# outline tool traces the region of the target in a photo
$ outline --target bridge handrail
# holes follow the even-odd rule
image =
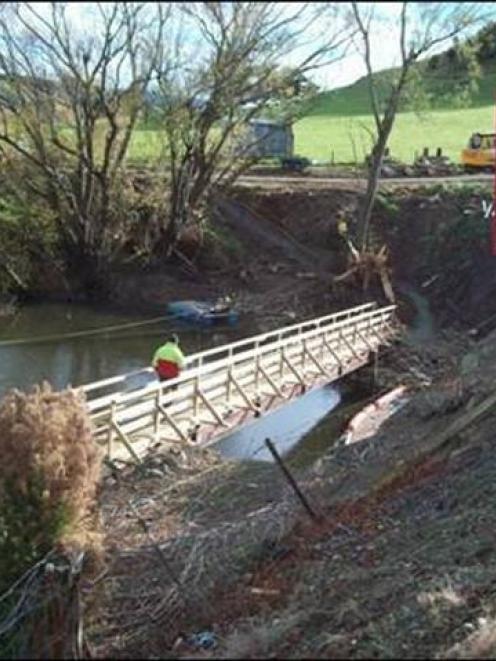
[[[122,404],[164,389],[170,390],[173,386],[184,384],[193,381],[197,378],[211,376],[216,372],[224,369],[228,366],[234,367],[247,361],[256,356],[261,357],[265,354],[285,348],[299,340],[306,341],[324,333],[343,330],[348,327],[351,329],[358,323],[366,321],[386,320],[397,307],[392,305],[382,308],[371,310],[351,319],[346,319],[340,322],[318,327],[298,336],[293,335],[287,338],[281,339],[222,359],[199,365],[185,371],[174,379],[167,380],[166,384],[158,382],[151,383],[142,388],[127,393],[119,392],[110,393],[100,398],[96,398],[88,402],[90,410],[101,409],[115,402]]]
[[[263,333],[247,338],[192,354],[186,358],[186,366],[188,367],[198,360],[201,365],[204,359],[212,356],[218,353],[228,352],[240,347],[265,341],[272,337],[280,336],[293,331],[298,334],[304,326],[319,326],[323,323],[332,319],[336,320],[343,316],[348,317],[354,316],[370,308],[377,309],[377,304],[373,302],[369,302],[346,310],[333,313],[314,319],[308,320]],[[88,393],[94,390],[116,384],[125,381],[128,377],[148,373],[153,373],[153,368],[150,366],[121,375],[90,383],[79,387],[83,392]]]

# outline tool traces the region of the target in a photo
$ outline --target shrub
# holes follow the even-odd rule
[[[43,206],[15,196],[2,190],[0,197],[0,235],[2,239],[0,247],[0,261],[9,266],[23,284],[29,288],[36,285],[40,270],[56,259],[56,236],[53,219],[47,209]],[[4,269],[0,267],[0,294],[19,289],[18,284]],[[4,183],[0,177],[0,184],[4,189]]]
[[[81,396],[73,390],[54,392],[47,383],[27,394],[13,390],[0,403],[0,452],[2,459],[0,466],[0,594],[35,562],[53,548],[86,544],[94,533],[88,523],[95,501],[100,469],[98,449],[92,438],[90,422]]]
[[[392,218],[396,217],[399,211],[399,206],[397,201],[392,196],[379,192],[376,196],[375,204],[378,208],[383,210],[388,216]]]

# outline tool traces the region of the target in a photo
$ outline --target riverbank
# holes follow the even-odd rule
[[[197,465],[173,482],[154,473],[132,472],[109,479],[101,495],[103,526],[106,533],[107,571],[93,597],[98,604],[88,632],[96,656],[157,655],[184,659],[198,653],[211,658],[256,658],[270,655],[311,658],[409,655],[420,648],[427,657],[457,645],[469,645],[470,634],[478,632],[477,615],[490,604],[489,594],[475,591],[491,584],[490,563],[474,573],[471,558],[484,550],[482,537],[460,537],[475,483],[489,487],[487,463],[493,451],[491,439],[492,413],[482,426],[459,435],[459,420],[490,393],[496,367],[494,335],[475,347],[466,336],[441,340],[427,350],[404,343],[382,359],[381,383],[409,383],[412,399],[381,426],[375,435],[355,444],[334,446],[339,434],[327,427],[327,448],[318,460],[304,467],[288,462],[310,504],[324,519],[312,523],[276,465],[261,462],[219,462],[212,453],[204,452]],[[216,646],[213,653],[193,647],[193,633],[209,631]],[[491,500],[481,498],[475,506],[480,521],[496,516]],[[181,584],[180,591],[160,569],[156,541],[169,569]],[[455,593],[459,627],[454,629],[449,595]],[[141,530],[135,512],[147,522],[147,534]],[[454,436],[439,437],[452,427]],[[414,567],[415,581],[405,578]],[[464,622],[474,622],[473,629],[463,628]],[[447,545],[458,550],[447,555]],[[441,608],[432,620],[433,607]],[[411,614],[405,620],[403,608]],[[417,633],[411,639],[411,625]],[[324,423],[318,432],[325,435]]]
[[[471,332],[492,311],[491,276],[478,295],[479,308],[463,295],[483,279],[487,263],[474,192],[454,197],[435,192],[415,197],[385,197],[380,204],[373,241],[390,245],[393,283],[399,283],[399,313],[414,332],[381,354],[375,381],[377,394],[405,385],[412,397],[370,436],[354,444],[337,443],[352,416],[365,406],[365,401],[347,402],[326,417],[287,456],[287,462],[317,519],[311,520],[277,466],[266,462],[222,460],[213,451],[189,450],[165,455],[157,452],[141,467],[107,471],[99,493],[103,572],[82,582],[87,646],[92,657],[268,657],[349,657],[459,654],[487,632],[477,618],[485,617],[491,635],[493,545],[486,533],[496,522],[491,476],[494,466],[492,389],[496,372],[495,338],[489,322],[482,333]],[[333,284],[333,276],[345,268],[346,255],[336,225],[353,198],[314,198],[305,193],[236,200],[225,225],[246,238],[245,255],[218,269],[203,262],[199,276],[183,265],[175,271],[136,272],[130,269],[116,274],[115,305],[164,305],[171,299],[225,293],[236,283],[237,302],[262,331],[305,316],[314,316],[383,294],[378,281],[365,293],[359,280],[345,286]],[[103,377],[117,371],[109,350],[145,364],[154,335],[140,334],[143,356],[130,344],[119,349],[115,336],[87,347],[83,364],[93,361],[97,345],[102,351]],[[214,650],[200,649],[195,634],[206,631]],[[221,328],[207,338],[214,344],[223,343]],[[361,371],[361,387],[371,384],[371,372]],[[23,352],[32,373],[34,362],[31,352]],[[56,345],[58,356],[73,348]],[[415,213],[428,209],[415,225]],[[471,216],[465,220],[467,198]],[[253,335],[241,326],[235,331]]]
[[[378,277],[372,277],[367,291],[363,291],[363,283],[352,278],[341,284],[334,283],[333,278],[346,270],[350,254],[337,226],[352,222],[362,195],[355,190],[313,190],[311,186],[296,188],[281,183],[272,190],[239,187],[226,196],[219,195],[205,229],[187,232],[180,246],[181,252],[166,262],[150,258],[147,263],[129,263],[113,269],[109,276],[108,297],[102,305],[117,313],[161,314],[172,300],[212,300],[230,294],[243,314],[259,322],[261,330],[267,330],[299,318],[311,317],[372,299],[380,303],[386,300]],[[487,246],[488,227],[480,206],[487,192],[481,184],[426,184],[415,189],[399,189],[379,192],[374,210],[372,246],[377,250],[383,243],[389,247],[392,287],[397,291],[400,316],[407,322],[411,311],[411,292],[423,295],[435,311],[441,327],[463,322],[473,325],[490,317],[494,281]],[[36,288],[26,293],[38,302],[83,302],[84,297],[76,282],[70,291],[45,263],[43,272],[36,280]],[[460,306],[465,310],[463,316],[457,312]]]

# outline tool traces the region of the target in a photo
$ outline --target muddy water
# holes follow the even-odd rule
[[[43,303],[23,306],[15,316],[0,318],[0,397],[10,388],[28,389],[32,385],[45,379],[59,389],[70,384],[74,386],[141,368],[149,364],[154,350],[161,343],[169,331],[179,332],[183,349],[186,354],[229,342],[258,332],[254,324],[204,329],[191,328],[166,319],[162,322],[135,328],[75,338],[44,341],[44,337],[143,321],[150,317],[135,315],[123,315],[100,308],[79,305]],[[14,344],[8,343],[26,338],[26,343]]]
[[[408,331],[406,339],[413,344],[424,344],[433,341],[435,338],[436,328],[434,320],[431,312],[429,303],[426,297],[419,293],[419,291],[407,285],[402,285],[399,290],[403,295],[409,299],[415,308],[416,314],[412,324]]]
[[[55,388],[73,386],[139,369],[149,364],[153,351],[169,331],[178,332],[186,354],[226,343],[260,332],[253,320],[243,321],[236,327],[192,328],[167,319],[147,326],[74,338],[44,339],[48,337],[143,321],[146,317],[135,315],[124,315],[104,309],[80,305],[42,303],[22,307],[15,316],[0,319],[0,397],[9,389],[15,387],[25,390],[35,384],[47,379]],[[216,445],[222,456],[242,460],[272,460],[264,444],[265,437],[271,438],[283,455],[300,464],[307,464],[328,447],[333,425],[333,413],[354,400],[348,391],[343,395],[337,387],[325,387],[308,393],[294,402],[239,430]],[[312,436],[312,429],[323,421],[328,432],[324,435],[321,429]],[[27,340],[19,345],[11,342],[20,340]]]
[[[309,431],[323,418],[339,405],[341,399],[341,395],[337,388],[326,386],[307,393],[297,399],[292,403],[284,406],[241,428],[215,445],[216,449],[226,458],[235,458],[241,460],[254,460],[271,461],[272,457],[264,442],[266,438],[270,438],[282,455],[287,455]]]
[[[336,442],[342,434],[346,422],[369,401],[371,392],[362,386],[360,388],[345,381],[331,386],[326,386],[310,392],[291,403],[248,425],[216,444],[216,448],[225,458],[256,461],[273,461],[272,457],[265,445],[265,439],[269,437],[290,466],[299,467],[309,466]]]

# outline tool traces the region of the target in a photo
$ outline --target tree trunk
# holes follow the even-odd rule
[[[369,230],[371,217],[377,191],[380,174],[386,147],[393,124],[394,115],[385,117],[382,123],[378,139],[373,149],[371,162],[369,170],[366,193],[361,208],[358,222],[357,233],[358,242],[362,251],[368,249],[369,239]]]
[[[369,228],[383,160],[388,140],[395,120],[400,98],[406,79],[408,67],[404,67],[402,71],[400,79],[396,88],[390,98],[378,131],[377,141],[374,146],[372,156],[372,161],[369,170],[367,186],[364,200],[359,215],[357,230],[357,237],[361,251],[367,250],[369,242]]]
[[[105,259],[93,251],[80,247],[75,247],[67,255],[67,259],[68,271],[73,288],[80,291],[89,301],[102,301],[108,299],[111,292],[110,278],[111,268],[110,261]]]

